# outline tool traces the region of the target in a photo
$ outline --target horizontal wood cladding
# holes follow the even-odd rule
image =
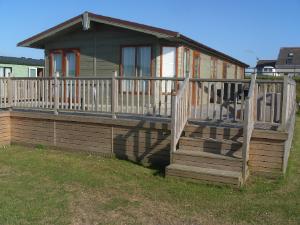
[[[255,130],[250,144],[249,165],[251,173],[254,174],[266,176],[271,177],[276,177],[283,174],[283,160],[285,149],[285,142],[284,137],[286,137],[286,134],[282,132],[264,132],[264,133],[260,130]]]
[[[10,132],[11,134],[10,121],[10,117],[9,113],[3,112],[1,112],[0,115],[0,146],[4,146],[9,145],[11,141],[11,137]]]
[[[169,164],[170,156],[170,130],[164,129],[162,124],[145,122],[130,120],[113,120],[110,118],[101,118],[87,116],[61,115],[55,116],[43,113],[33,113],[21,112],[19,113],[11,113],[11,137],[13,143],[36,145],[40,144],[67,150],[82,151],[98,153],[105,155],[113,155],[118,158],[127,159],[139,163],[147,165],[165,165]]]

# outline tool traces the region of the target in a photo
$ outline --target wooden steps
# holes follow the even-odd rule
[[[225,156],[218,154],[209,153],[203,152],[199,152],[188,150],[183,150],[179,149],[178,151],[173,154],[173,163],[178,164],[192,166],[196,166],[215,169],[234,171],[240,172],[242,169],[242,161],[241,159]]]
[[[203,125],[190,124],[186,125],[182,136],[179,141],[179,148],[172,155],[172,162],[166,169],[166,176],[173,176],[195,180],[209,183],[230,185],[235,187],[239,187],[243,185],[242,172],[242,167],[243,163],[242,158],[242,152],[243,140],[242,136],[243,132],[242,128],[238,127],[222,127]]]
[[[236,187],[240,187],[242,184],[242,177],[240,172],[229,171],[209,168],[195,166],[191,166],[176,164],[171,164],[166,168],[166,172],[167,176],[172,176],[191,179],[208,183],[227,185],[230,185]]]
[[[179,141],[179,145],[181,149],[205,152],[213,153],[218,154],[240,158],[242,157],[241,152],[243,143],[239,141],[227,140],[219,140],[210,138],[192,137],[181,137]]]
[[[217,140],[227,140],[242,141],[243,129],[242,127],[236,127],[220,126],[214,125],[216,126],[204,125],[187,124],[184,129],[184,136],[187,137],[192,137],[211,138]]]

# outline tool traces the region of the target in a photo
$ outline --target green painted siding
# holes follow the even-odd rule
[[[23,65],[7,64],[1,64],[0,62],[0,67],[8,67],[12,68],[12,75],[15,77],[28,77],[29,69],[30,68],[43,68],[41,67],[31,66]]]
[[[45,45],[45,74],[49,76],[49,51],[55,49],[79,48],[80,52],[80,76],[111,76],[115,70],[119,72],[121,50],[121,46],[144,45],[148,45],[152,46],[152,76],[160,76],[160,48],[165,45],[168,46],[178,46],[177,53],[178,77],[181,77],[183,73],[183,52],[184,47],[189,47],[191,56],[190,70],[192,76],[193,68],[193,54],[194,48],[190,46],[185,46],[181,43],[172,42],[164,39],[160,39],[154,36],[148,34],[102,24],[92,23],[90,30],[84,31],[80,28],[77,29],[52,38]],[[201,59],[200,66],[200,78],[212,78],[213,71],[216,71],[216,78],[222,78],[223,72],[223,59],[213,56],[217,59],[215,70],[213,67],[212,56],[208,53],[199,49]],[[230,68],[227,69],[227,77],[231,79],[234,75],[234,70],[232,70],[231,65],[234,69],[235,64],[230,64]]]
[[[78,30],[56,39],[46,44],[45,58],[46,62],[46,75],[49,75],[49,50],[53,49],[80,48],[80,76],[111,76],[115,70],[119,71],[120,57],[121,46],[136,45],[148,45],[152,46],[152,70],[154,76],[158,76],[157,64],[160,62],[157,58],[160,53],[159,45],[171,45],[168,41],[159,39],[153,36],[120,28],[117,28],[106,25],[93,24],[93,29],[86,31]]]

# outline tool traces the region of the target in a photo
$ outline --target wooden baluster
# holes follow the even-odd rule
[[[227,83],[227,120],[231,119],[230,118],[230,101],[231,95],[230,97],[231,91],[231,84],[229,83]]]
[[[214,106],[213,113],[213,118],[215,121],[217,114],[216,116],[217,113],[216,112],[217,108],[216,110],[217,100],[217,84],[219,83],[215,82],[214,83],[214,87],[213,85],[214,89],[214,104],[213,108]]]
[[[140,98],[139,100],[140,90],[140,81],[138,80],[136,81],[137,89],[137,114],[141,113],[140,112],[140,106],[139,102]]]
[[[233,84],[235,85],[234,88],[234,121],[238,120],[237,119],[237,107],[238,93],[238,85],[237,83]]]
[[[99,81],[98,79],[96,82],[96,111],[99,111],[99,90],[100,86]]]
[[[145,89],[147,80],[143,80],[142,83],[142,115],[146,114],[145,113]]]
[[[210,112],[210,105],[211,91],[211,84],[212,83],[208,82],[208,92],[207,107],[207,118],[209,121],[210,118],[210,114],[209,116]]]
[[[106,88],[106,112],[110,111],[109,110],[109,104],[108,106],[109,102],[109,82],[110,81],[106,80],[106,86],[105,84]]]
[[[152,82],[150,79],[148,82],[148,88],[147,86],[148,92],[147,90],[148,94],[147,92],[148,96],[148,102],[147,106],[148,110],[147,108],[147,113],[150,113],[151,109],[150,107],[151,105],[151,88]]]
[[[267,88],[266,84],[263,84],[263,101],[262,116],[262,121],[265,122],[266,120],[266,105],[267,107],[266,100]]]
[[[245,95],[244,93],[245,89],[245,85],[244,83],[240,84],[242,85],[242,91],[241,95],[242,93],[241,98],[241,109],[240,120],[243,121],[244,119],[244,106],[245,102],[244,104],[245,100]]]
[[[274,118],[275,102],[275,84],[272,84],[270,92],[271,93],[270,97],[271,95],[271,99],[270,114],[270,122],[272,123],[274,122]]]
[[[130,106],[131,104],[130,108],[130,112],[133,113],[134,111],[134,90],[135,92],[134,81],[132,80],[128,81],[130,82],[130,96],[131,94],[130,99]]]
[[[83,82],[82,87],[83,88],[82,91],[82,110],[85,111],[86,109],[86,84],[85,80],[81,81]]]
[[[224,92],[224,82],[222,82],[221,85],[221,94],[220,99],[221,97],[220,102],[220,120],[223,120],[223,106]]]

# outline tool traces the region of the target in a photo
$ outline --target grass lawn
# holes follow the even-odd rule
[[[140,224],[300,224],[300,116],[298,116],[294,144],[286,177],[274,181],[270,181],[259,178],[252,178],[246,187],[241,190],[234,190],[227,187],[218,187],[210,185],[190,183],[182,180],[162,177],[158,171],[149,169],[124,161],[77,153],[60,152],[48,149],[32,149],[19,146],[14,146],[0,149],[0,224]]]

